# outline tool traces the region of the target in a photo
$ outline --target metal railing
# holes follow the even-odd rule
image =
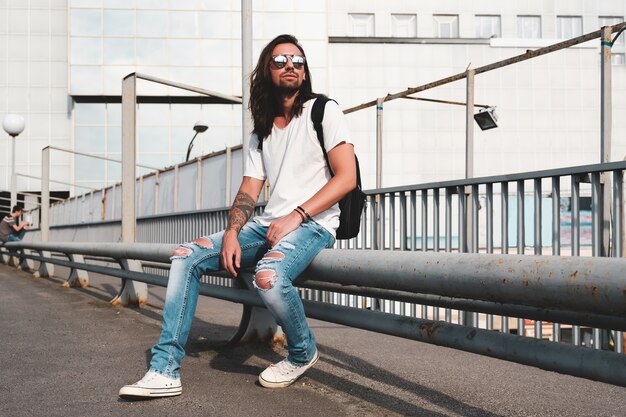
[[[621,257],[623,250],[623,178],[626,162],[611,163],[490,177],[372,190],[367,191],[368,205],[363,215],[361,233],[355,239],[337,242],[336,247],[340,249],[468,253],[571,256],[602,256]],[[390,300],[379,293],[338,292],[333,288],[304,289],[300,292],[304,299],[331,302],[335,304],[448,322],[553,340],[623,352],[623,332],[617,328],[608,332],[587,326],[563,325],[558,319],[545,323],[532,314],[512,316],[493,309],[478,313],[459,304],[444,306],[429,297]],[[138,218],[137,241],[149,243],[178,243],[222,230],[227,224],[228,208]],[[118,222],[114,222],[55,227],[51,231],[53,241],[119,241],[121,230]],[[609,184],[613,191],[610,245],[604,249],[602,244],[603,218],[603,183]],[[150,268],[151,273],[166,275],[166,270]]]
[[[623,271],[626,266],[626,258],[566,258],[550,256],[522,256],[483,254],[422,253],[379,251],[323,250],[295,283],[313,290],[332,288],[337,291],[375,293],[392,300],[437,298],[440,305],[453,306],[461,304],[475,311],[487,311],[494,309],[513,314],[530,314],[541,320],[561,320],[573,324],[601,325],[621,330],[626,330],[626,310]],[[626,355],[605,350],[597,350],[439,321],[335,305],[327,302],[305,300],[304,305],[308,317],[467,351],[568,374],[626,386]],[[167,278],[143,272],[139,261],[167,263],[176,245],[83,243],[42,243],[12,242],[5,245],[7,250],[30,249],[38,253],[22,255],[40,262],[39,276],[45,276],[47,262],[71,268],[65,286],[87,286],[86,275],[81,280],[77,270],[96,272],[122,278],[122,288],[112,303],[146,302],[148,284],[166,286]],[[275,333],[276,324],[268,313],[252,284],[252,274],[245,273],[232,288],[206,283],[201,284],[200,294],[244,304],[242,320],[232,340],[243,340]],[[85,263],[85,256],[97,256],[99,260],[107,258],[120,267]],[[43,254],[47,251],[60,253],[68,257],[67,261]]]

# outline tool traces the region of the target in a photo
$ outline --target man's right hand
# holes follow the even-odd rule
[[[235,230],[227,230],[224,234],[220,256],[222,264],[225,270],[229,272],[233,277],[237,277],[237,271],[240,267],[241,248],[237,238],[238,234]]]

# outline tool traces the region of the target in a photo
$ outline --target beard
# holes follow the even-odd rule
[[[277,92],[279,95],[289,97],[294,95],[299,92],[300,87],[298,86],[286,86],[282,85],[278,87],[277,88]]]

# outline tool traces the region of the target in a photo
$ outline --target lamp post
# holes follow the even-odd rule
[[[24,131],[25,121],[21,115],[13,114],[7,114],[3,120],[3,128],[12,138],[11,182],[11,208],[15,206],[17,202],[17,188],[15,170],[15,157],[16,153],[15,138]]]
[[[200,121],[197,121],[192,129],[196,132],[190,142],[188,146],[186,157],[185,161],[188,161],[190,156],[191,149],[193,148],[193,143],[197,135],[207,130],[209,126],[204,122]]]

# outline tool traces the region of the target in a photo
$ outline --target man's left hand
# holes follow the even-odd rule
[[[271,223],[267,231],[266,237],[269,247],[273,247],[285,236],[291,232],[299,227],[303,219],[297,212],[293,211],[291,213]]]

